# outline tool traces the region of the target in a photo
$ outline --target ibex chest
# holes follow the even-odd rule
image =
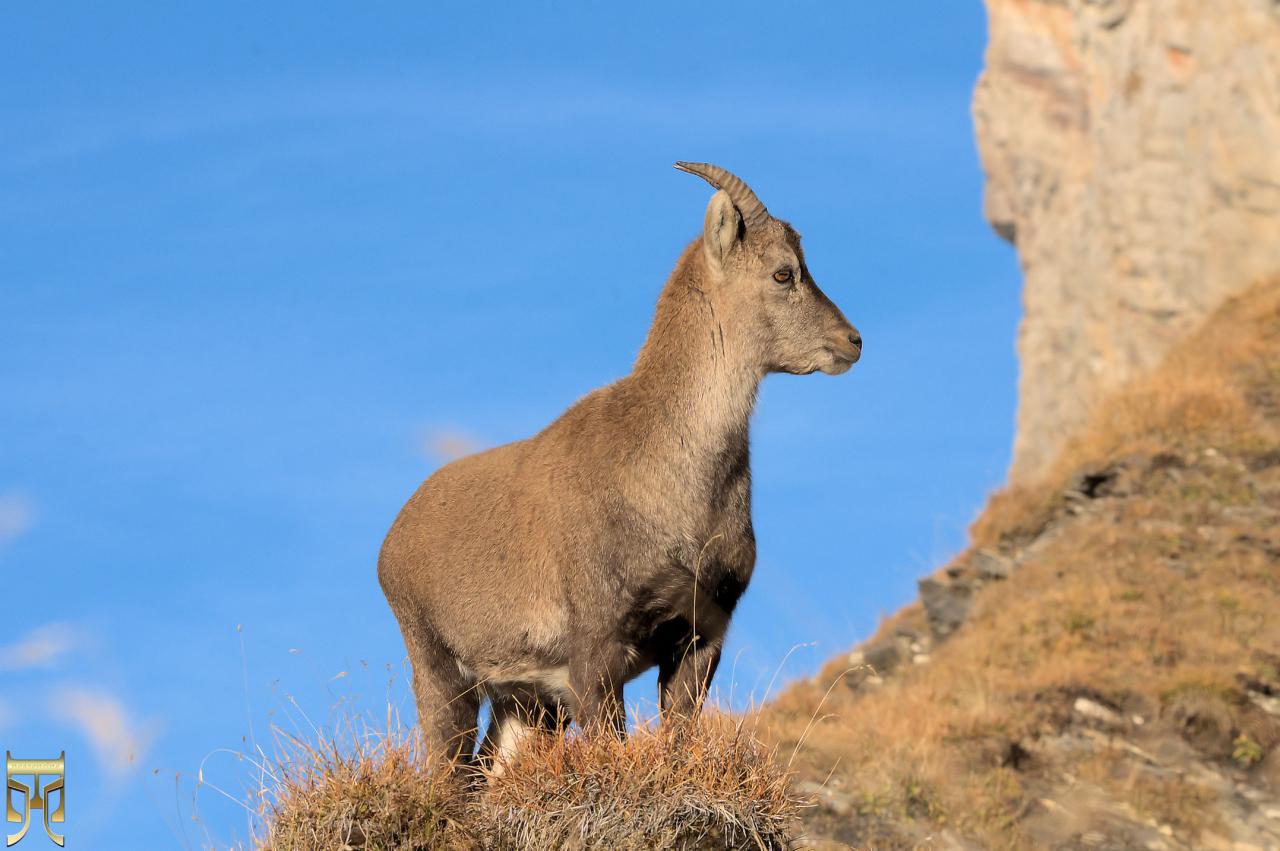
[[[621,562],[625,564],[627,606],[623,617],[625,634],[638,653],[682,625],[710,635],[722,633],[751,576],[755,559],[755,543],[751,520],[750,477],[746,429],[742,429],[716,442],[714,449],[699,445],[692,435],[670,457],[652,458],[635,472],[626,501],[632,509],[631,521],[619,525],[629,528]]]
[[[633,575],[637,581],[631,590],[629,611],[624,615],[625,631],[639,649],[646,646],[651,639],[664,633],[664,627],[679,622],[704,635],[719,636],[726,629],[731,615],[750,580],[755,560],[755,543],[748,507],[738,507],[708,515],[695,533],[670,541],[663,551],[650,550],[651,562],[638,568]]]

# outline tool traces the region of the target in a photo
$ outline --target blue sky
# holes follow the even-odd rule
[[[736,619],[719,687],[740,701],[819,666],[913,596],[915,579],[963,545],[965,527],[1006,470],[1012,433],[1019,276],[1014,254],[986,227],[968,103],[986,38],[981,4],[634,4],[563,4],[529,12],[487,6],[160,5],[44,4],[1,11],[3,108],[0,112],[0,416],[0,747],[33,759],[68,751],[68,848],[196,847],[246,838],[245,814],[195,775],[241,798],[253,773],[230,752],[270,743],[270,726],[308,731],[348,712],[411,711],[399,635],[373,574],[379,542],[405,498],[452,450],[503,443],[535,432],[582,394],[625,373],[643,340],[656,296],[683,245],[698,233],[710,187],[670,168],[675,159],[715,161],[746,177],[771,209],[801,229],[813,274],[865,336],[864,360],[841,378],[776,376],[766,381],[753,425],[758,572]],[[627,690],[641,704],[654,692],[647,678]]]

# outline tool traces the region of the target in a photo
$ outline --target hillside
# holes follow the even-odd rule
[[[973,547],[921,584],[921,600],[886,621],[870,642],[828,664],[816,678],[794,685],[761,713],[760,728],[786,754],[796,749],[801,788],[819,801],[805,816],[807,832],[823,847],[1252,849],[1280,847],[1280,278],[1228,300],[1204,325],[1173,348],[1160,366],[1102,401],[1038,484],[1013,486],[995,495],[972,527]]]

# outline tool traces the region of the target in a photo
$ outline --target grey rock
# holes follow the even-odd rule
[[[1098,702],[1084,696],[1080,696],[1074,701],[1073,710],[1079,716],[1107,727],[1122,727],[1124,722],[1121,716],[1110,708]]]
[[[820,807],[839,816],[848,816],[853,810],[853,800],[849,795],[836,790],[825,784],[817,783],[813,781],[803,781],[796,784],[795,789],[799,794],[810,798]]]
[[[1280,511],[1265,505],[1235,506],[1227,506],[1222,511],[1222,517],[1229,522],[1254,526],[1263,529],[1280,525]]]
[[[933,636],[937,640],[947,637],[959,627],[967,617],[973,605],[976,588],[976,583],[963,579],[957,579],[947,582],[931,577],[919,581],[918,586],[922,605],[925,609]]]
[[[864,660],[877,674],[884,675],[900,665],[909,657],[905,642],[895,637],[891,637],[862,647]]]
[[[904,639],[909,642],[915,642],[919,641],[925,637],[924,633],[912,626],[908,625],[902,625],[895,628],[894,633],[897,636]]]
[[[1213,694],[1193,691],[1179,694],[1173,697],[1165,708],[1165,714],[1186,741],[1198,750],[1211,756],[1224,759],[1230,756],[1232,748],[1233,719],[1220,697]]]
[[[970,557],[969,562],[971,569],[982,579],[988,581],[1006,580],[1011,575],[1013,566],[1011,561],[989,550],[984,549],[977,551]]]

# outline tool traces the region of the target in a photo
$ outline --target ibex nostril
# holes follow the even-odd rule
[[[856,331],[849,333],[848,337],[849,341],[856,347],[861,350],[863,342],[860,334]]]

